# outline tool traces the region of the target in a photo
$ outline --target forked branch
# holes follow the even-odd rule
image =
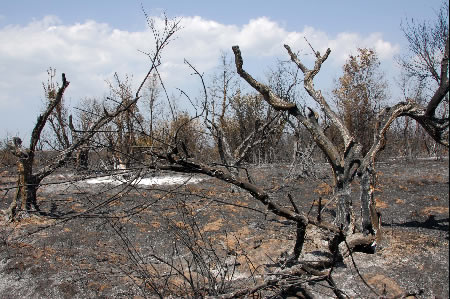
[[[234,46],[232,47],[235,57],[235,62],[238,74],[250,84],[254,88],[263,95],[264,98],[274,109],[286,111],[293,116],[306,127],[311,134],[315,141],[325,154],[334,168],[340,167],[341,163],[341,157],[338,150],[331,140],[326,135],[323,129],[319,124],[315,113],[307,116],[299,109],[295,103],[286,102],[275,95],[275,94],[268,86],[257,81],[243,69],[243,60],[239,46]],[[320,92],[316,92],[312,87],[312,89],[318,96],[318,103],[324,103],[328,110],[331,110],[326,103]],[[345,139],[350,144],[351,137],[344,125],[341,131],[344,132]],[[320,64],[316,64],[315,70],[318,71],[320,68]],[[337,122],[341,123],[336,115],[333,113]],[[300,64],[306,72],[307,68]],[[327,55],[320,59],[326,59]],[[311,86],[313,76],[310,76],[311,80]]]

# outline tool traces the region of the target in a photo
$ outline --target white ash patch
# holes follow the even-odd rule
[[[203,178],[198,177],[176,176],[161,176],[163,177],[140,178],[134,180],[131,184],[151,186],[152,185],[173,185],[189,183],[191,184],[195,184],[203,181]],[[85,180],[86,183],[91,184],[110,184],[119,185],[127,182],[127,180],[119,176],[105,176],[107,177],[102,177]]]

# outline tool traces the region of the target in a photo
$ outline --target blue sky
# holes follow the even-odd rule
[[[38,1],[0,0],[0,139],[17,135],[27,140],[37,115],[44,108],[42,83],[47,77],[46,69],[51,66],[56,68],[58,72],[65,72],[71,84],[66,94],[67,102],[73,106],[83,97],[101,97],[108,91],[105,82],[116,72],[122,75],[132,74],[137,83],[146,71],[147,58],[136,50],[151,50],[151,36],[147,30],[145,18],[141,10],[141,3],[149,15],[157,17],[164,11],[170,17],[182,17],[183,28],[164,54],[162,72],[169,89],[183,88],[194,94],[199,89],[182,60],[186,58],[206,74],[212,74],[217,66],[222,51],[231,53],[231,45],[240,44],[247,70],[263,80],[265,70],[274,65],[276,59],[288,59],[282,43],[289,43],[293,49],[306,54],[309,50],[303,41],[306,36],[314,47],[322,52],[329,46],[333,52],[323,67],[317,83],[325,92],[331,90],[333,81],[339,74],[342,65],[350,53],[354,53],[357,47],[374,47],[377,51],[384,70],[393,90],[393,97],[397,97],[394,78],[399,73],[393,58],[407,51],[407,46],[400,28],[401,21],[412,17],[419,20],[432,20],[442,2],[438,0],[408,1],[404,0],[354,1],[237,1],[233,0],[221,1],[104,1],[60,1],[42,0]]]

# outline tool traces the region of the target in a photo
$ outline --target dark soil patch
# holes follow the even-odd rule
[[[2,221],[0,225],[0,298],[140,298],[156,292],[181,297],[206,294],[206,291],[228,292],[240,287],[248,287],[262,280],[274,264],[292,251],[295,237],[295,224],[268,213],[263,206],[246,193],[235,191],[226,184],[205,177],[201,183],[178,186],[128,186],[107,184],[91,185],[84,182],[46,185],[39,190],[39,203],[48,216],[31,216],[11,224]],[[395,296],[407,291],[420,289],[424,291],[422,298],[449,298],[448,270],[449,254],[449,175],[448,161],[420,160],[416,161],[392,161],[377,164],[378,178],[376,189],[377,206],[382,215],[384,238],[380,240],[375,254],[354,253],[353,257],[363,278],[380,294]],[[329,209],[323,216],[327,219],[333,218],[332,181],[327,165],[317,165],[317,178],[299,179],[286,179],[289,170],[286,165],[273,165],[254,169],[250,172],[256,183],[267,189],[279,204],[292,208],[286,194],[291,194],[300,210],[316,215],[319,196]],[[364,285],[349,258],[332,273],[337,285],[349,296],[357,298],[377,297]],[[302,259],[321,259],[327,254],[323,249],[327,244],[318,242],[316,229],[308,229]],[[61,171],[46,182],[65,181],[74,178],[69,172]],[[194,256],[201,257],[204,269],[199,266],[189,272],[188,262]],[[6,209],[14,194],[12,190],[0,198],[0,209]],[[0,176],[2,187],[15,183],[11,173],[5,172]],[[333,293],[327,288],[316,287],[316,297],[332,297]],[[359,211],[358,195],[359,185],[354,184],[355,212]],[[166,263],[179,264],[180,273],[174,273]],[[191,283],[181,280],[181,274],[191,279]]]

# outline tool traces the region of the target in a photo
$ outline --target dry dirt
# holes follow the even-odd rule
[[[0,298],[138,298],[151,297],[152,288],[164,291],[163,296],[184,297],[193,294],[193,288],[205,295],[205,289],[229,292],[238,287],[248,287],[263,280],[263,275],[273,270],[273,266],[292,251],[295,235],[295,224],[272,215],[259,203],[243,192],[238,192],[221,182],[207,178],[196,184],[161,186],[128,186],[107,184],[61,183],[79,177],[67,171],[62,171],[47,179],[44,183],[61,182],[42,186],[38,194],[39,203],[46,216],[25,216],[19,222],[9,223],[0,215]],[[408,291],[424,290],[417,298],[449,298],[449,173],[448,158],[443,161],[426,160],[406,161],[392,161],[377,164],[378,178],[375,195],[378,208],[382,216],[383,239],[379,241],[375,254],[357,253],[352,254],[357,270],[349,256],[333,270],[333,276],[338,287],[352,298],[378,298],[363,282],[357,271],[379,296],[393,297]],[[274,165],[255,168],[251,173],[255,181],[269,191],[280,204],[291,207],[286,194],[291,193],[300,210],[315,215],[319,196],[329,209],[324,218],[332,219],[333,208],[330,172],[325,165],[317,165],[317,178],[291,180],[286,178],[288,165]],[[316,260],[325,255],[326,240],[320,241],[317,229],[309,228],[301,260]],[[333,293],[326,286],[314,285],[316,298],[333,298]],[[9,186],[14,182],[13,171],[2,171],[0,189]],[[14,195],[14,189],[0,194],[0,209],[7,208]],[[354,184],[354,211],[359,212],[357,197],[359,185]],[[186,263],[197,257],[197,268]],[[190,283],[183,280],[181,274],[192,279]],[[274,294],[263,291],[260,295]]]

